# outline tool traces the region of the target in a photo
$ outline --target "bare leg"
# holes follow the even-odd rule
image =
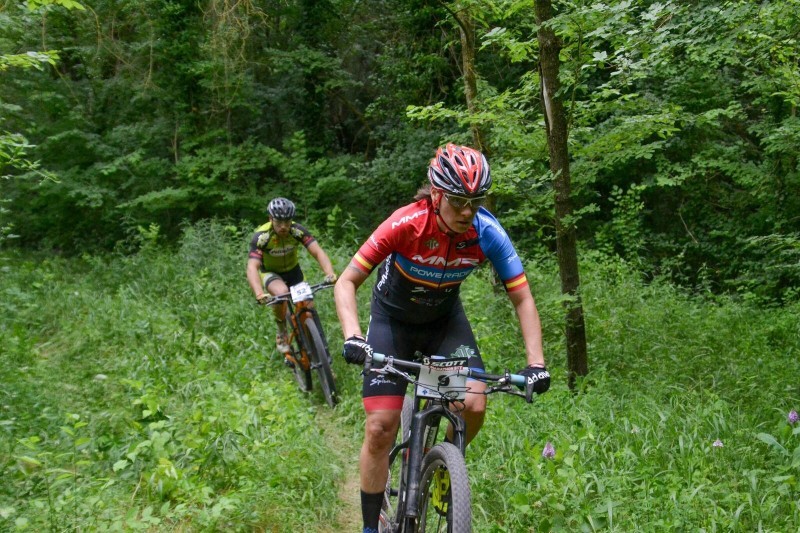
[[[394,443],[400,420],[400,410],[382,410],[368,412],[365,427],[365,436],[360,455],[360,470],[361,490],[368,493],[375,493],[382,492],[385,488],[388,475],[389,453]]]
[[[279,333],[286,334],[286,325],[285,320],[287,309],[287,303],[282,303],[273,306],[273,310]],[[266,289],[273,296],[280,294],[284,294],[289,291],[289,289],[285,282],[281,279],[276,277],[272,279]]]

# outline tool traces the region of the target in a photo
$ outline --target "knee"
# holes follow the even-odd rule
[[[376,454],[382,454],[387,452],[394,442],[396,427],[384,420],[368,420],[366,425],[365,436],[365,443],[370,452]]]
[[[465,411],[470,415],[476,417],[483,418],[485,414],[486,410],[487,402],[486,397],[482,395],[475,395],[475,397],[471,398],[465,407]]]

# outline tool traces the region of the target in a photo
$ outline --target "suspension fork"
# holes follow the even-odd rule
[[[310,315],[315,320],[315,314],[310,307],[302,306],[298,306],[292,316],[293,325],[298,336],[303,350],[307,352],[308,348],[311,344],[311,339],[309,339],[303,326],[303,320],[306,315]]]
[[[441,404],[436,404],[414,414],[412,418],[411,436],[409,446],[408,481],[407,488],[406,509],[406,517],[417,517],[419,513],[418,497],[420,490],[420,484],[422,459],[427,452],[424,448],[425,444],[425,426],[433,423],[431,419],[447,418],[449,422],[453,424],[454,432],[454,443],[463,453],[465,440],[465,422],[460,416],[452,412],[445,406]]]

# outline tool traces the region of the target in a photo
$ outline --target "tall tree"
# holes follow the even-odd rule
[[[452,8],[445,2],[441,3],[451,14],[458,25],[461,45],[461,59],[463,74],[465,98],[468,112],[471,117],[475,116],[478,110],[477,102],[478,98],[476,63],[475,36],[475,24],[470,5]],[[469,121],[473,140],[473,146],[484,153],[488,151],[483,133],[478,122],[474,119]]]
[[[559,93],[560,89],[559,75],[561,42],[547,22],[553,18],[553,8],[550,0],[535,0],[535,13],[538,27],[540,83],[550,161],[550,169],[553,175],[555,192],[555,220],[557,251],[562,293],[569,297],[565,300],[566,310],[566,331],[568,383],[570,389],[574,390],[577,377],[587,375],[588,369],[584,316],[580,292],[580,280],[577,256],[577,241],[571,197],[568,139],[568,127],[566,113]]]

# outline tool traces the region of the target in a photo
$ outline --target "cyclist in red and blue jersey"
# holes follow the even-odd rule
[[[527,376],[538,394],[548,390],[551,379],[544,362],[540,320],[520,259],[502,226],[483,205],[492,182],[488,164],[482,153],[469,147],[448,144],[438,149],[428,168],[428,184],[418,191],[415,202],[397,210],[379,226],[357,252],[335,286],[335,301],[345,340],[342,356],[350,363],[361,364],[373,351],[412,360],[415,353],[462,356],[468,357],[470,367],[484,369],[477,343],[459,297],[460,285],[475,268],[488,261],[496,270],[516,311],[526,350],[526,365],[519,373]],[[387,477],[389,450],[395,441],[407,382],[387,376],[365,375],[362,387],[363,404],[366,412],[365,436],[360,455],[361,500],[365,532],[377,532],[380,509]],[[380,270],[373,291],[369,327],[365,338],[358,320],[356,291],[379,264]],[[469,443],[481,428],[485,416],[486,395],[468,394],[463,411]],[[472,391],[485,391],[485,383],[470,380]]]
[[[268,205],[269,221],[258,227],[251,238],[247,268],[247,276],[248,282],[258,302],[265,305],[269,300],[268,293],[272,295],[283,294],[289,291],[289,287],[304,280],[304,276],[299,264],[298,250],[302,245],[314,257],[326,275],[324,281],[335,282],[337,278],[330,259],[308,230],[293,220],[296,210],[294,203],[286,198],[278,197],[271,200]],[[276,347],[279,353],[285,354],[291,350],[288,343],[285,318],[287,307],[286,302],[273,307],[278,330],[276,338]],[[286,358],[287,365],[293,364]]]

